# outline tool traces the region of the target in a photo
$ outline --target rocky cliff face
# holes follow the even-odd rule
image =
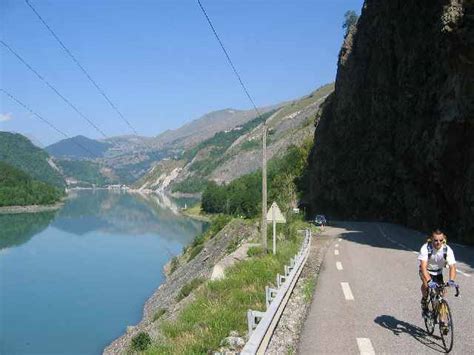
[[[356,28],[352,28],[345,39],[339,58],[335,92],[327,101],[315,133],[315,145],[310,156],[309,193],[312,209],[345,218],[379,219],[398,222],[424,229],[440,226],[447,229],[450,236],[474,242],[474,0],[366,0]]]

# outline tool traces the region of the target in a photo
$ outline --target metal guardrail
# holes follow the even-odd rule
[[[266,304],[267,308],[266,312],[262,312],[250,310],[247,311],[248,326],[250,338],[240,354],[263,354],[267,348],[276,326],[286,305],[296,283],[307,259],[309,253],[311,241],[311,230],[305,230],[305,238],[299,252],[290,261],[290,265],[285,265],[284,270],[284,275],[277,274],[276,281],[277,289],[266,286],[265,290],[266,296]]]

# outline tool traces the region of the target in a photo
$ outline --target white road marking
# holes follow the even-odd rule
[[[375,355],[375,352],[371,342],[369,338],[357,338],[357,342],[359,350],[361,355]]]
[[[354,300],[354,298],[352,292],[350,288],[349,283],[345,282],[341,282],[341,286],[346,300]]]
[[[340,238],[338,238],[339,243],[341,241],[343,240]]]
[[[383,230],[378,224],[377,226],[381,233],[384,238],[402,248],[407,249],[414,252],[418,254],[418,252],[417,252],[412,249],[408,247],[404,244],[397,241],[387,236]]]
[[[339,248],[339,244],[335,244],[336,249],[338,246]]]
[[[336,262],[336,266],[337,270],[343,270],[343,267],[341,262]]]
[[[334,252],[334,255],[339,255],[339,250],[336,249]]]
[[[412,253],[416,254],[420,254],[416,251],[412,251]]]
[[[377,225],[378,228],[383,236],[384,237],[388,239],[388,238],[380,226],[381,225]]]
[[[467,277],[471,277],[471,275],[463,272],[464,271],[462,271],[458,269],[457,272]]]

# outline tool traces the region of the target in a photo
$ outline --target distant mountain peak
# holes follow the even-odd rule
[[[82,135],[78,135],[71,138],[65,139],[46,147],[45,150],[55,157],[78,159],[82,159],[86,158],[91,159],[102,157],[111,145],[108,143],[92,139]]]

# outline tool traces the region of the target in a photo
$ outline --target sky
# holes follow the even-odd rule
[[[251,109],[252,105],[231,69],[196,0],[29,0],[31,4],[106,94],[140,136],[155,136],[168,129],[175,129],[211,111],[228,108]],[[359,15],[364,0],[201,0],[213,24],[252,98],[258,107],[298,98],[335,79],[337,57],[344,35],[342,25],[346,10],[355,10]],[[95,128],[71,108],[7,49],[0,43],[0,88],[8,92],[68,136],[82,135],[97,139],[115,136],[132,134],[133,130],[120,117],[65,52],[24,0],[0,0],[0,39],[16,52],[100,130]],[[65,138],[0,91],[0,130],[22,133],[44,146]]]

